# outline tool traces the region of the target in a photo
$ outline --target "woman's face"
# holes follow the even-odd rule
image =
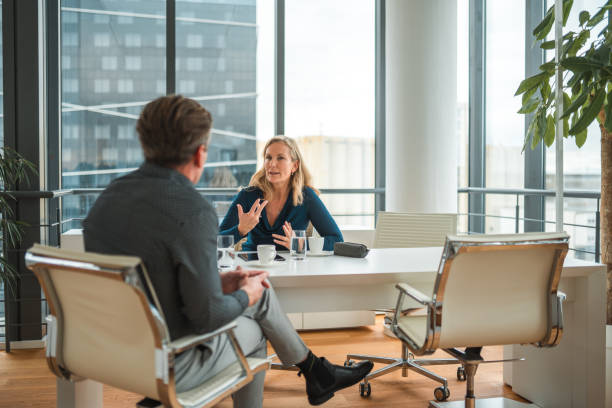
[[[281,142],[277,142],[268,146],[265,153],[264,160],[264,167],[267,180],[273,185],[280,186],[289,184],[292,173],[296,171],[298,167],[298,162],[292,160],[289,147]]]

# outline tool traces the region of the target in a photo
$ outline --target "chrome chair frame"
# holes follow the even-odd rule
[[[158,395],[149,397],[157,399],[166,407],[206,407],[213,406],[251,381],[254,375],[270,367],[270,361],[252,366],[243,352],[234,334],[237,323],[232,321],[212,332],[199,335],[190,335],[171,341],[168,328],[165,322],[161,307],[143,264],[135,257],[123,257],[123,265],[112,264],[112,256],[98,256],[109,261],[92,263],[79,261],[79,253],[37,245],[27,251],[25,258],[27,267],[34,272],[45,294],[51,313],[47,318],[46,358],[49,368],[58,378],[73,381],[78,381],[86,379],[63,365],[63,346],[62,341],[64,318],[61,302],[49,273],[49,269],[59,269],[93,275],[106,279],[123,282],[134,290],[142,306],[155,340],[155,355],[150,357],[155,360],[155,374]],[[221,384],[219,388],[204,394],[195,402],[184,405],[180,394],[176,393],[174,363],[176,355],[210,340],[225,333],[231,342],[241,369],[241,374],[228,383]]]
[[[379,211],[373,247],[416,247],[439,246],[443,243],[447,234],[456,234],[457,214],[451,213],[397,213]],[[436,365],[461,364],[457,359],[415,359],[413,354],[403,342],[401,348],[401,357],[397,358],[376,356],[360,354],[348,354],[345,364],[351,364],[353,360],[366,360],[386,364],[386,366],[374,371],[367,376],[367,381],[401,369],[403,378],[408,376],[408,371],[412,370],[431,379],[440,383],[443,395],[447,395],[448,385],[447,379],[425,368],[425,366]],[[374,311],[385,313],[384,322],[384,334],[391,337],[396,337],[391,328],[392,322],[391,317],[399,310],[402,315],[410,314],[419,311],[413,308],[399,309],[402,303],[398,303],[395,309],[378,309]],[[410,222],[413,233],[409,234],[405,231],[396,231],[391,238],[384,235],[390,233],[387,225],[381,227],[381,224],[392,224],[397,223],[404,224],[409,220],[415,220]],[[435,226],[434,233],[424,236],[413,230],[412,226],[416,221],[417,231],[421,231],[431,223]],[[366,395],[371,391],[371,387],[366,381],[361,395]]]
[[[468,347],[465,352],[452,347],[442,349],[455,358],[450,360],[414,360],[412,353],[419,355],[430,355],[439,348],[446,285],[453,262],[459,254],[494,249],[515,249],[519,246],[535,248],[545,245],[552,246],[555,251],[554,261],[548,281],[548,321],[546,335],[539,341],[532,344],[537,347],[553,347],[560,343],[563,332],[563,315],[562,306],[565,296],[558,288],[563,263],[568,250],[569,237],[564,233],[545,234],[541,233],[515,235],[516,239],[508,241],[494,239],[501,236],[447,236],[437,273],[432,296],[428,296],[407,284],[403,283],[396,284],[399,294],[391,327],[393,332],[402,342],[403,359],[396,359],[356,354],[348,354],[346,364],[351,364],[351,360],[367,360],[390,364],[369,374],[360,386],[361,396],[368,396],[370,392],[369,380],[402,368],[402,375],[407,377],[407,370],[411,369],[444,384],[433,392],[437,401],[445,401],[449,396],[446,379],[419,366],[431,361],[430,365],[447,364],[462,364],[457,373],[458,380],[467,380],[465,405],[447,403],[431,402],[430,407],[436,408],[448,406],[456,407],[463,406],[470,408],[475,408],[474,378],[478,364],[485,363],[480,355],[480,347]],[[421,310],[427,313],[427,329],[424,344],[418,344],[399,327],[398,322],[402,314],[402,304],[407,297],[421,305]],[[523,360],[519,359],[492,361],[497,362]],[[481,399],[479,407],[485,406]],[[534,238],[544,236],[548,238]]]

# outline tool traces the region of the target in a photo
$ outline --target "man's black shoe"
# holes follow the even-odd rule
[[[303,373],[306,380],[306,390],[310,405],[318,405],[322,404],[334,396],[335,391],[348,387],[357,383],[365,377],[373,368],[373,363],[370,361],[364,361],[350,367],[346,367],[332,364],[323,357],[317,359],[312,369],[307,372],[300,371],[298,375]]]
[[[137,408],[154,408],[159,407],[161,408],[162,406],[161,402],[147,397],[145,397],[145,398],[138,402],[137,404]]]

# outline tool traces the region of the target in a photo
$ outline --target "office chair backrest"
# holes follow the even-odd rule
[[[156,307],[151,305],[145,293],[152,293],[150,284],[144,282],[139,271],[141,264],[137,257],[111,256],[69,251],[36,245],[26,253],[27,266],[35,272],[44,290],[54,320],[48,327],[47,358],[51,369],[58,375],[66,377],[83,377],[155,398],[158,394],[158,380],[156,376],[156,361],[162,357],[156,350],[160,348],[161,342],[169,340],[167,328]]]
[[[457,215],[450,213],[396,213],[379,211],[378,214],[373,247],[378,248],[434,247],[444,245],[445,240],[447,235],[452,235],[456,234],[457,226]]]
[[[436,318],[440,326],[438,347],[443,348],[510,344],[549,343],[555,334],[551,320],[554,316],[557,299],[557,288],[563,263],[568,247],[568,236],[563,233],[528,233],[511,235],[452,236],[447,239],[434,289],[433,299],[441,311]]]

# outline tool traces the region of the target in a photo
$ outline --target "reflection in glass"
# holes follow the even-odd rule
[[[165,38],[165,2],[105,0],[61,0],[62,142],[62,188],[105,187],[113,179],[139,166],[142,161],[142,154],[135,130],[136,120],[145,103],[165,92],[165,40],[158,41]],[[63,218],[83,217],[95,199],[94,194],[63,198]],[[79,225],[68,223],[63,228],[72,228]]]
[[[213,116],[213,126],[206,167],[199,185],[210,187],[234,187],[247,185],[256,168],[256,125],[257,9],[257,0],[229,0],[222,3],[203,0],[177,0],[176,5],[176,29],[177,45],[176,52],[177,92],[198,100]]]

